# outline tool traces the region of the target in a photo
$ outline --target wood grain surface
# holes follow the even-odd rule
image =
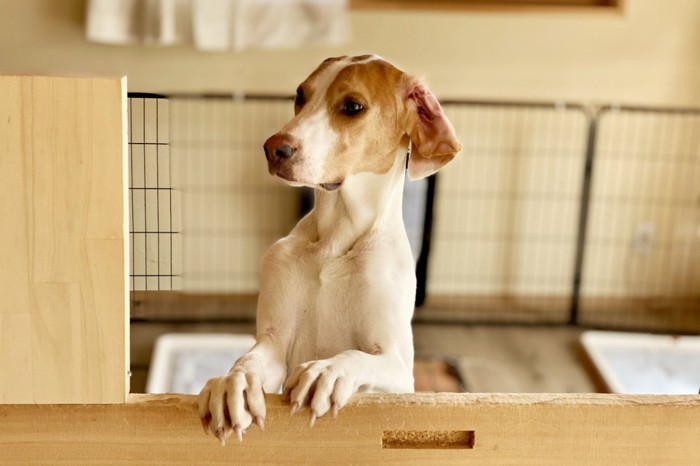
[[[1,76],[0,82],[0,284],[0,403],[109,403],[125,401],[128,390],[128,358],[126,264],[126,151],[125,79],[108,79]]]
[[[436,394],[356,395],[335,419],[323,416],[310,428],[306,409],[290,417],[289,406],[276,395],[267,396],[267,415],[265,432],[253,426],[240,443],[231,437],[223,449],[212,436],[203,433],[196,411],[196,397],[180,395],[131,395],[127,404],[105,405],[8,405],[0,406],[0,464],[253,464],[427,464],[518,465],[695,465],[700,464],[700,450],[696,447],[700,432],[700,396],[678,396]]]

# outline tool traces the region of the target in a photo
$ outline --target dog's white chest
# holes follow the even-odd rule
[[[301,292],[305,298],[296,312],[298,316],[295,337],[291,345],[288,361],[288,367],[292,368],[301,363],[311,360],[326,358],[345,350],[356,349],[357,344],[353,336],[358,325],[356,307],[363,305],[362,291],[364,287],[359,267],[352,254],[331,258],[325,257],[320,251],[300,262],[297,277]]]

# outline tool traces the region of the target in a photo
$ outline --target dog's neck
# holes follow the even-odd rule
[[[391,169],[384,174],[362,173],[347,178],[340,189],[332,192],[316,189],[314,208],[311,214],[315,221],[316,237],[320,244],[330,248],[331,254],[336,255],[344,254],[351,249],[358,240],[372,230],[387,228],[404,232],[402,213],[402,201],[406,162],[406,153],[408,144],[407,140],[401,143],[397,149],[395,162]]]

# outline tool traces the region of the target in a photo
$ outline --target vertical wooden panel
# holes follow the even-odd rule
[[[0,280],[4,289],[0,300],[0,403],[106,403],[125,402],[128,391],[128,358],[126,265],[128,245],[126,241],[126,152],[125,79],[107,79],[30,77],[0,77]]]
[[[26,312],[0,312],[0,401],[7,400],[24,400],[28,398],[27,388],[32,386],[32,378],[31,360],[32,354],[31,339],[26,336],[31,334],[31,315]]]
[[[4,289],[12,291],[3,295],[0,302],[0,313],[28,313],[30,309],[30,297],[28,276],[29,272],[29,254],[27,238],[31,229],[31,216],[27,215],[28,206],[31,201],[31,192],[26,181],[31,154],[23,154],[21,136],[23,130],[21,126],[20,83],[19,78],[2,78],[0,89],[0,185],[2,192],[0,196],[0,214],[4,220],[0,222],[0,281]],[[10,320],[4,320],[0,332],[0,336],[9,334]],[[14,325],[18,325],[17,321],[13,320]]]

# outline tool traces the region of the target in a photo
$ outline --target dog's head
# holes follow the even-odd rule
[[[408,175],[413,179],[425,177],[435,172],[452,159],[460,149],[460,144],[451,125],[434,95],[424,84],[376,56],[365,56],[328,58],[297,89],[295,103],[295,115],[280,131],[265,142],[264,147],[270,173],[280,177],[292,184],[319,187],[330,191],[339,188],[346,179],[355,174],[365,172],[380,174],[387,172],[394,164],[397,150],[406,136],[412,141],[412,152],[408,166]]]

